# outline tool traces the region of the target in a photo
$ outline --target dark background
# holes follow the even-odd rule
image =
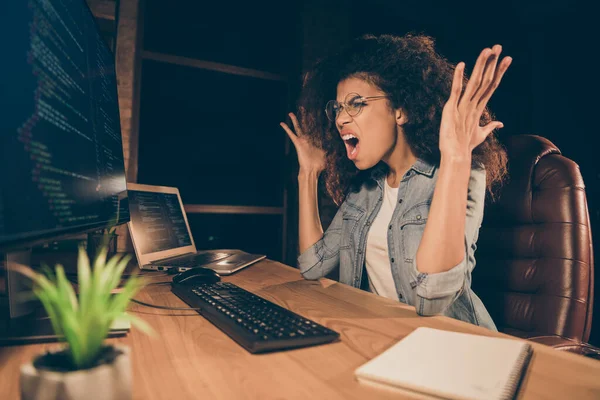
[[[593,234],[600,229],[600,169],[596,153],[597,89],[596,64],[597,40],[595,15],[584,2],[550,1],[526,1],[482,2],[351,0],[328,1],[252,2],[231,1],[208,5],[203,2],[146,0],[145,5],[143,50],[186,57],[259,70],[284,76],[285,80],[266,80],[164,63],[143,56],[141,82],[138,183],[179,186],[184,203],[246,205],[285,208],[286,219],[278,215],[224,215],[194,214],[189,216],[198,248],[237,247],[267,255],[294,266],[297,253],[297,160],[278,125],[292,109],[299,92],[302,73],[315,61],[357,36],[366,33],[423,33],[435,37],[438,51],[454,63],[466,62],[468,74],[482,49],[498,43],[513,62],[489,105],[497,120],[504,122],[500,140],[515,134],[536,134],[548,138],[567,156],[579,164],[586,186]],[[336,209],[325,197],[321,202],[322,221],[326,226]],[[595,311],[591,342],[600,345],[600,313]],[[596,284],[596,310],[600,310],[600,286]]]

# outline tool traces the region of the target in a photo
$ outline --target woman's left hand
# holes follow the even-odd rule
[[[484,126],[480,126],[480,119],[489,100],[499,84],[502,77],[512,61],[512,57],[504,57],[498,65],[498,60],[502,49],[501,45],[496,45],[491,49],[484,49],[480,54],[463,94],[462,90],[465,65],[462,61],[456,67],[452,85],[451,94],[443,110],[440,131],[440,140],[439,144],[442,157],[448,157],[464,159],[470,159],[473,149],[483,142],[494,129],[504,127],[501,122],[493,121]]]

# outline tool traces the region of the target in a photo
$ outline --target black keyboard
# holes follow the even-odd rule
[[[204,265],[227,257],[231,255],[230,253],[215,253],[211,252],[209,253],[205,253],[195,254],[188,256],[184,256],[169,260],[164,260],[153,262],[152,261],[152,265],[162,266],[183,267],[192,267]]]
[[[172,290],[175,294],[193,308],[202,308],[198,312],[216,326],[251,353],[258,353],[321,344],[333,341],[340,337],[338,333],[249,292],[234,284],[223,282],[208,284],[203,284],[191,286],[173,285]]]

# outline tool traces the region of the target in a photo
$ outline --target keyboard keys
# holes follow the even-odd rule
[[[201,314],[245,348],[252,353],[279,350],[325,343],[335,340],[339,337],[338,333],[251,293],[233,284],[225,282],[210,283],[192,287],[176,286],[171,290],[192,307],[201,309]]]

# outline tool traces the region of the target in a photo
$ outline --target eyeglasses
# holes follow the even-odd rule
[[[327,117],[331,122],[335,122],[342,109],[345,109],[349,116],[353,117],[359,114],[367,101],[376,99],[387,98],[387,95],[365,97],[355,93],[349,93],[345,98],[343,103],[340,103],[335,100],[328,101],[326,105],[325,110]]]

